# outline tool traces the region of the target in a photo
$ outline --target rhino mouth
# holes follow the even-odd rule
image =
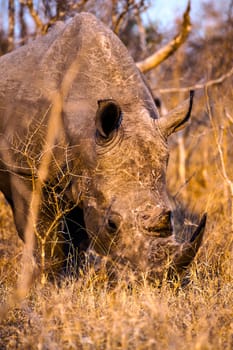
[[[150,238],[154,238],[147,256],[148,268],[141,272],[146,273],[150,281],[157,279],[161,279],[166,275],[170,278],[175,274],[180,274],[187,269],[195,257],[202,242],[206,224],[207,215],[204,214],[195,230],[192,234],[190,239],[182,243],[177,242],[173,233],[171,221],[169,225],[147,228],[146,233]],[[66,246],[67,252],[73,254],[73,261],[78,262],[81,268],[85,270],[91,266],[95,273],[99,273],[104,268],[111,279],[118,279],[121,273],[132,271],[136,276],[140,274],[140,262],[132,261],[125,256],[121,255],[114,255],[108,254],[105,256],[98,253],[92,248],[92,243],[87,231],[85,223],[83,210],[77,206],[64,218],[65,223],[64,236],[67,242]],[[70,246],[72,246],[72,252],[70,252]]]
[[[148,263],[142,271],[140,271],[139,265],[136,261],[132,262],[126,257],[117,257],[114,259],[115,263],[115,267],[124,264],[125,270],[130,271],[140,278],[144,275],[150,282],[161,281],[165,278],[170,281],[180,275],[181,281],[185,277],[185,273],[197,254],[202,242],[205,230],[207,218],[206,212],[202,217],[199,223],[189,239],[182,243],[177,242],[171,230],[164,230],[165,236],[155,237],[151,246],[155,250],[150,254],[148,251],[147,261]],[[162,228],[160,232],[163,232]],[[124,268],[120,269],[124,271]]]

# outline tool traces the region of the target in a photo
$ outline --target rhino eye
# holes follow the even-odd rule
[[[110,138],[114,130],[118,129],[121,123],[122,119],[122,112],[120,107],[118,103],[114,100],[99,100],[98,103],[98,107],[96,115],[96,124],[97,134],[106,139]]]

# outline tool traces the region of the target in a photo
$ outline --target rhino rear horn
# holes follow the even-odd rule
[[[179,253],[175,255],[173,262],[173,266],[177,272],[181,272],[187,268],[193,260],[202,242],[203,237],[205,229],[207,217],[207,214],[205,213],[202,218],[198,226],[192,235],[191,239],[187,242],[183,243],[180,250],[179,249]]]
[[[159,119],[158,120],[158,126],[164,136],[167,137],[173,133],[183,129],[186,123],[189,119],[191,115],[192,107],[193,106],[194,90],[190,91],[190,95],[189,99],[186,100],[180,105],[176,108],[172,110],[165,116]]]

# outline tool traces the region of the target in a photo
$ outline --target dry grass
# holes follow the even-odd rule
[[[198,258],[190,270],[192,283],[182,289],[179,284],[173,288],[165,282],[159,289],[145,282],[138,285],[134,283],[130,289],[125,286],[124,282],[119,282],[115,289],[109,289],[104,281],[95,280],[94,276],[87,276],[78,280],[64,279],[60,285],[49,283],[42,285],[37,281],[24,301],[11,309],[0,326],[0,349],[162,349],[232,349],[233,345],[233,267],[233,258],[231,249],[229,245],[232,233],[223,227],[224,214],[219,213],[218,221],[209,222],[206,234],[206,239]],[[14,290],[20,268],[22,245],[16,234],[9,208],[1,196],[0,203],[1,236],[0,257],[0,298],[3,303]]]

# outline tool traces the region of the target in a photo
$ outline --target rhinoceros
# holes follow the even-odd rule
[[[45,35],[0,58],[0,188],[12,209],[18,235],[23,239],[31,212],[33,195],[39,180],[41,184],[34,233],[38,239],[37,248],[43,241],[47,246],[46,254],[50,259],[57,258],[59,250],[68,256],[70,242],[79,253],[90,249],[100,256],[105,256],[117,266],[127,266],[140,273],[147,273],[153,279],[161,276],[167,266],[179,272],[186,268],[192,261],[201,243],[206,221],[205,214],[189,241],[178,244],[173,228],[171,207],[166,188],[166,171],[169,155],[168,136],[183,128],[190,117],[193,99],[193,91],[183,104],[165,116],[160,117],[149,88],[126,48],[117,36],[93,15],[86,13],[80,13],[67,23],[58,23]],[[46,169],[41,169],[41,165],[46,157]],[[43,171],[47,174],[40,179]]]

